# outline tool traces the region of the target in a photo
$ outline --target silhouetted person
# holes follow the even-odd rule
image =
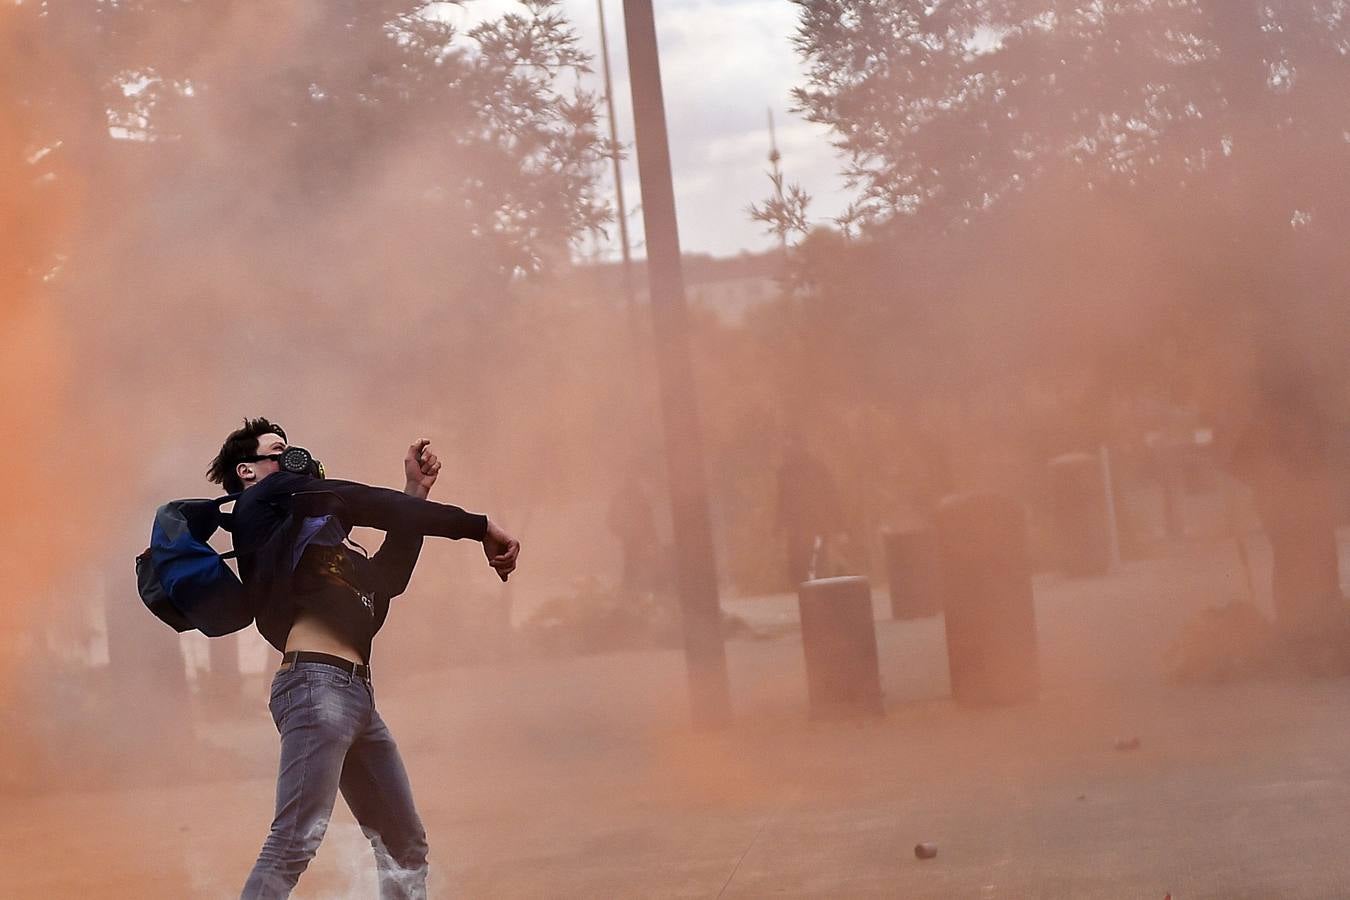
[[[1287,638],[1299,642],[1323,640],[1346,628],[1345,609],[1339,582],[1334,481],[1329,466],[1329,445],[1325,421],[1306,392],[1289,383],[1267,388],[1255,418],[1238,439],[1232,458],[1232,471],[1252,489],[1255,505],[1273,552],[1273,595],[1277,627]]]
[[[645,592],[655,590],[658,581],[659,563],[658,539],[652,503],[640,479],[630,472],[612,496],[607,517],[607,526],[620,542],[622,561],[621,587],[627,592]]]
[[[828,539],[841,528],[840,506],[834,482],[824,464],[807,450],[798,438],[790,438],[785,448],[784,459],[778,473],[778,524],[786,535],[787,567],[790,584],[794,587],[807,579],[816,538]]]
[[[289,446],[283,429],[261,417],[228,435],[207,476],[238,497],[234,507],[232,531],[242,579],[254,599],[258,631],[283,657],[272,683],[269,707],[282,742],[273,825],[241,895],[246,900],[287,897],[319,848],[339,790],[375,850],[380,896],[385,900],[426,898],[427,838],[413,802],[409,780],[394,739],[376,709],[369,662],[372,642],[389,612],[390,600],[405,591],[425,536],[481,540],[489,563],[504,580],[514,568],[520,545],[483,516],[425,499],[441,466],[426,440],[415,441],[405,457],[405,492],[326,478],[307,452]],[[387,538],[370,558],[348,546],[347,534],[355,524],[386,530]]]
[[[918,432],[915,439],[917,450],[924,467],[924,475],[917,492],[919,505],[926,516],[932,516],[942,499],[954,492],[955,482],[951,464],[951,458],[945,442],[935,431],[924,429]]]

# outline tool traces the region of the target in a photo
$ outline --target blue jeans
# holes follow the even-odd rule
[[[274,676],[269,707],[282,741],[276,796],[276,814],[269,834],[242,893],[242,900],[267,900],[287,897],[316,853],[325,832],[339,789],[374,850],[382,900],[419,900],[426,897],[427,847],[425,832],[414,807],[409,780],[393,738],[375,708],[371,681],[323,663],[298,662]]]

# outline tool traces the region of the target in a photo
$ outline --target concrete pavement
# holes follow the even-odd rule
[[[1205,605],[1241,597],[1242,578],[1230,549],[1212,544],[1173,558],[1133,564],[1110,578],[1078,581],[1042,577],[1036,587],[1044,691],[1038,703],[996,710],[962,710],[949,701],[941,620],[889,622],[879,591],[878,637],[887,715],[864,723],[808,724],[801,650],[792,597],[731,601],[726,607],[777,636],[727,644],[737,723],[722,734],[695,734],[686,727],[683,661],[678,651],[634,652],[565,660],[535,660],[401,677],[394,658],[377,667],[376,694],[405,754],[433,847],[433,894],[440,897],[647,897],[1164,898],[1326,898],[1350,894],[1350,679],[1269,679],[1206,687],[1168,685],[1162,680],[1161,652],[1186,618]],[[259,681],[255,714],[203,717],[200,736],[228,752],[238,765],[207,780],[8,799],[0,833],[0,895],[20,897],[235,897],[270,819],[275,742]],[[373,897],[373,866],[349,815],[342,808],[297,898]],[[911,850],[921,840],[939,844],[937,859],[918,861]],[[1139,750],[1116,750],[1119,737],[1139,737]]]

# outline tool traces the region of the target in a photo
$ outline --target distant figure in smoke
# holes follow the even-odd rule
[[[490,565],[504,581],[515,567],[520,545],[486,517],[425,499],[442,466],[426,440],[415,441],[405,457],[405,492],[323,478],[322,467],[304,450],[290,446],[282,427],[258,417],[230,434],[206,474],[232,493],[243,492],[234,507],[233,535],[242,579],[257,603],[256,624],[263,637],[284,655],[273,681],[269,707],[281,739],[275,819],[241,896],[246,900],[287,897],[319,848],[339,790],[375,850],[381,898],[425,898],[427,839],[412,800],[409,780],[393,738],[375,708],[369,664],[372,640],[385,621],[391,598],[405,591],[425,536],[481,540]],[[381,549],[371,558],[350,548],[347,533],[353,525],[373,526],[388,532]]]
[[[1277,625],[1284,636],[1296,646],[1310,651],[1345,634],[1348,621],[1339,583],[1334,481],[1329,464],[1329,439],[1324,418],[1305,390],[1296,384],[1282,381],[1267,385],[1255,419],[1241,435],[1232,455],[1232,471],[1248,485],[1273,552],[1273,595]]]
[[[924,475],[916,491],[919,505],[925,515],[932,516],[941,501],[955,491],[951,457],[946,441],[933,429],[919,429],[915,439],[916,448],[924,468]]]
[[[659,562],[658,540],[652,503],[640,479],[630,472],[611,499],[607,519],[608,528],[620,541],[622,560],[621,586],[626,593],[641,593],[654,591],[659,581]]]
[[[778,480],[778,523],[786,536],[788,578],[793,588],[807,579],[816,538],[829,539],[840,527],[840,508],[834,483],[826,466],[805,448],[799,437],[788,438]]]

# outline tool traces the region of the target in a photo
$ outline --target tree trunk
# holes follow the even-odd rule
[[[209,659],[209,688],[212,695],[219,699],[230,701],[238,699],[241,692],[242,679],[239,663],[239,634],[234,634],[210,639],[208,643]]]
[[[1265,387],[1261,415],[1240,439],[1234,455],[1235,473],[1251,487],[1262,524],[1272,547],[1274,565],[1272,589],[1277,627],[1289,638],[1300,641],[1326,638],[1346,627],[1346,611],[1340,588],[1334,495],[1325,428],[1316,410],[1311,386],[1301,381]]]
[[[188,691],[185,665],[178,636],[167,626],[156,619],[134,598],[113,590],[106,602],[106,612],[110,674],[120,680],[154,682],[156,695],[165,700],[187,699]]]

